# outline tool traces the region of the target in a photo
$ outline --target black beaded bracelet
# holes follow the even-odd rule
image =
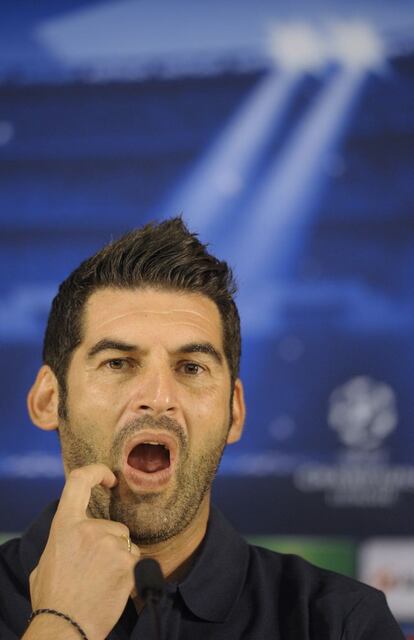
[[[35,617],[41,614],[51,614],[56,616],[61,617],[69,622],[73,626],[76,628],[83,640],[88,640],[88,639],[85,633],[79,625],[79,624],[72,619],[67,615],[59,611],[52,609],[45,608],[41,608],[36,610],[32,612],[28,620],[29,624]]]

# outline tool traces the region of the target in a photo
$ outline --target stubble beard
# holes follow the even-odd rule
[[[68,470],[98,462],[106,464],[114,472],[118,479],[118,483],[114,489],[108,490],[98,485],[92,489],[89,510],[91,517],[108,519],[124,523],[129,528],[131,539],[139,546],[152,545],[173,538],[189,526],[196,516],[204,497],[209,491],[223,454],[230,424],[217,431],[214,440],[196,455],[191,457],[187,439],[180,425],[174,419],[164,416],[158,420],[150,416],[143,416],[127,424],[116,436],[109,454],[100,451],[91,434],[99,433],[98,427],[90,426],[82,431],[91,437],[80,437],[74,433],[69,418],[62,422],[59,430],[63,457]],[[141,493],[133,492],[125,480],[121,467],[121,454],[124,443],[141,430],[150,428],[154,431],[161,430],[171,433],[179,443],[179,453],[174,477],[170,480],[170,486],[162,492]]]

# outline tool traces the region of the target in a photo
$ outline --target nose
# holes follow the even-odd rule
[[[168,365],[160,365],[159,363],[147,368],[141,372],[136,381],[132,401],[132,408],[135,413],[145,412],[154,415],[173,414],[177,408],[177,395],[176,382],[174,378],[174,373]]]

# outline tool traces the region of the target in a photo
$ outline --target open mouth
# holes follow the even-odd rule
[[[168,446],[164,444],[156,442],[142,442],[135,446],[128,455],[127,462],[129,466],[139,471],[150,474],[165,470],[169,468],[171,463],[170,458],[170,452]]]
[[[124,451],[124,461],[123,465],[124,475],[133,490],[161,490],[170,482],[174,474],[178,453],[177,441],[170,433],[148,431],[139,433],[126,444]]]

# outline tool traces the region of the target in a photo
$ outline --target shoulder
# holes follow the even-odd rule
[[[20,548],[21,542],[21,538],[13,538],[0,545],[0,593],[4,593],[4,588],[19,581],[18,578],[21,571]]]
[[[295,555],[283,554],[249,545],[250,558],[247,582],[263,593],[269,604],[276,601],[278,610],[286,617],[285,623],[289,625],[295,620],[307,620],[310,628],[317,629],[322,638],[321,630],[335,629],[339,638],[357,638],[363,627],[371,634],[377,629],[377,640],[400,638],[398,627],[389,610],[383,593],[356,580],[334,572],[320,568]],[[384,635],[384,628],[389,630],[389,635]],[[326,637],[334,637],[327,633]],[[367,635],[370,639],[374,635]]]
[[[25,599],[27,597],[28,587],[24,574],[20,557],[20,551],[21,539],[15,537],[0,545],[0,621],[7,617],[7,612],[14,606],[13,604],[17,599],[21,598]]]
[[[292,591],[296,594],[300,594],[310,600],[320,599],[326,596],[333,596],[354,595],[357,599],[364,595],[376,597],[383,594],[375,589],[356,580],[334,572],[316,566],[296,555],[280,553],[256,546],[249,545],[250,555],[250,571],[252,575],[274,586],[283,587],[284,593]]]
[[[29,586],[27,577],[21,559],[21,548],[22,542],[20,538],[14,538],[0,545],[0,638],[6,640],[16,640],[23,635],[28,617],[31,609],[30,605]]]
[[[15,537],[8,540],[0,545],[0,565],[1,569],[5,568],[9,566],[13,566],[18,563],[19,559],[19,553],[21,541],[21,538]]]

